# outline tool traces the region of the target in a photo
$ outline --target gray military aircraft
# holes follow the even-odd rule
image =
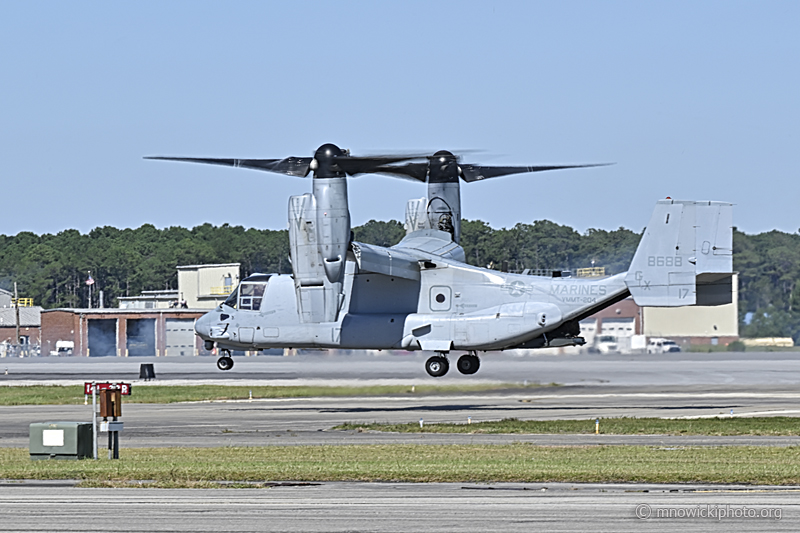
[[[194,328],[209,350],[216,346],[223,353],[216,363],[221,370],[233,368],[232,350],[287,348],[418,350],[438,352],[426,361],[425,370],[434,378],[447,374],[450,352],[466,352],[456,360],[461,374],[474,374],[481,364],[477,352],[582,345],[579,321],[631,295],[638,305],[664,307],[726,304],[732,300],[732,205],[724,202],[659,200],[627,272],[603,278],[585,279],[568,277],[556,270],[547,276],[508,273],[468,265],[459,242],[461,221],[459,179],[469,182],[503,175],[597,165],[490,167],[462,164],[452,153],[443,151],[427,157],[416,155],[355,157],[329,143],[319,148],[313,157],[259,160],[158,157],[149,158],[225,165],[305,177],[313,170],[313,193],[289,198],[289,228],[292,275],[254,274],[244,279],[222,305],[198,319]],[[388,248],[355,242],[351,235],[346,176],[376,172],[428,182],[428,197],[407,203],[405,226],[407,234],[397,245]]]

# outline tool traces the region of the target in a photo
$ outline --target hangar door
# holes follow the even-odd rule
[[[127,319],[127,347],[129,356],[156,356],[155,319]]]
[[[88,337],[88,354],[90,357],[113,356],[117,355],[117,319],[87,319]]]
[[[171,356],[195,355],[195,344],[194,319],[183,319],[167,318],[165,322],[166,332],[166,355]]]

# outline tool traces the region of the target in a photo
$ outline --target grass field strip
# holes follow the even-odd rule
[[[691,415],[675,417],[662,417],[666,419],[683,420],[715,418],[749,418],[758,417],[781,416],[800,415],[800,410],[775,410],[773,411],[755,411],[731,414],[701,415]]]
[[[208,488],[223,482],[247,482],[300,481],[304,482],[353,481],[491,483],[495,482],[636,483],[699,483],[797,487],[800,483],[800,447],[767,448],[746,446],[692,447],[667,448],[648,446],[590,446],[556,447],[517,443],[504,445],[427,445],[417,444],[381,445],[188,448],[145,448],[124,450],[121,460],[31,461],[23,448],[0,449],[0,479],[51,479],[82,480],[82,486],[130,486],[132,481],[165,488],[191,487]]]

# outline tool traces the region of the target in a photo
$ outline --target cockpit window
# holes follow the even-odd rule
[[[260,311],[266,288],[267,283],[274,274],[263,274],[257,273],[249,276],[242,281],[237,288],[233,290],[223,304],[234,309]]]
[[[246,310],[260,310],[266,286],[266,283],[260,282],[242,282],[239,288],[240,296],[239,309]]]
[[[232,308],[237,308],[239,290],[237,286],[237,288],[233,290],[224,302],[224,306],[225,305]]]

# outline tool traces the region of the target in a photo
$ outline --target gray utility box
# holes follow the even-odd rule
[[[83,422],[45,422],[30,424],[30,442],[29,451],[31,459],[76,459],[93,458],[92,424]]]

